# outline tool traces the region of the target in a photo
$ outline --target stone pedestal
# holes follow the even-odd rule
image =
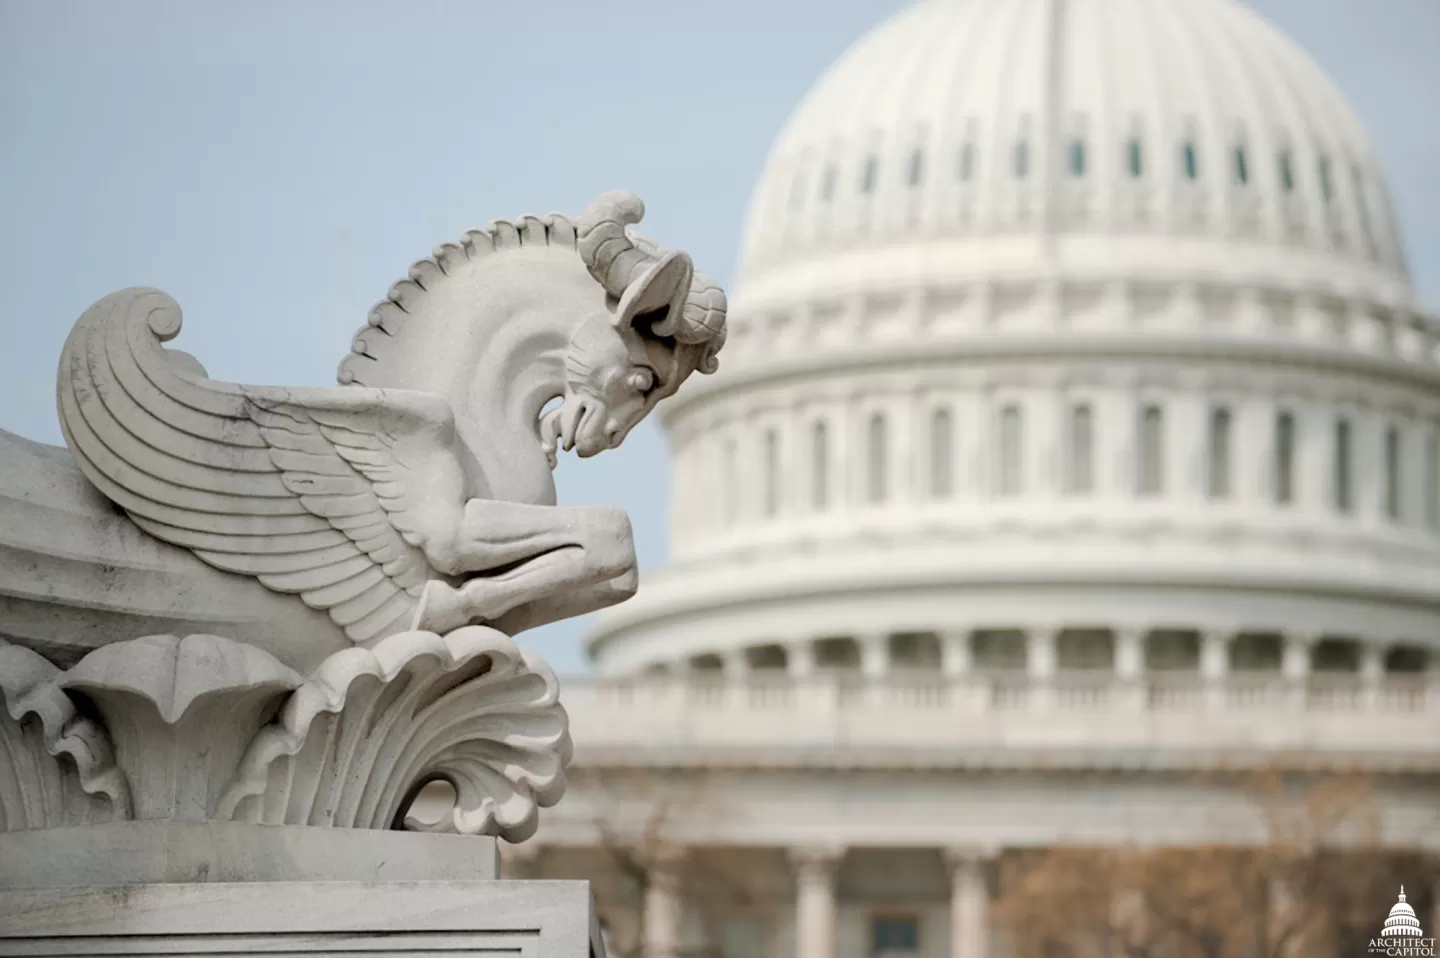
[[[498,881],[495,839],[484,837],[234,823],[157,821],[0,833],[0,956],[81,955],[225,955],[244,954],[400,956],[503,953],[538,958],[605,958],[588,882]]]

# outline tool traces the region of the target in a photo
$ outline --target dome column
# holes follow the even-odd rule
[[[1359,674],[1362,688],[1361,692],[1363,705],[1368,713],[1374,714],[1379,705],[1380,687],[1384,678],[1384,660],[1386,649],[1384,644],[1377,642],[1367,642],[1361,641]]]
[[[836,918],[835,879],[844,850],[836,847],[791,849],[790,856],[795,869],[796,883],[796,958],[835,958],[835,922]]]
[[[1237,507],[1247,513],[1264,510],[1268,513],[1273,504],[1274,461],[1272,455],[1239,455],[1231,462],[1235,472],[1232,497]],[[1235,410],[1234,449],[1270,450],[1273,446],[1273,439],[1275,411],[1273,403],[1263,396],[1249,394],[1240,399]]]
[[[1231,630],[1215,628],[1201,629],[1201,638],[1199,668],[1206,707],[1212,712],[1219,712],[1225,708],[1225,687],[1229,672],[1229,646],[1232,636]]]
[[[967,677],[973,670],[973,658],[970,640],[970,630],[966,628],[946,631],[941,637],[942,672],[947,678],[957,679]]]
[[[989,958],[989,893],[985,874],[987,865],[995,857],[992,850],[977,848],[953,848],[946,850],[945,855],[951,876],[950,922],[951,930],[951,958]]]
[[[1042,710],[1049,709],[1054,701],[1054,684],[1057,668],[1057,638],[1060,628],[1052,626],[1041,626],[1030,629],[1027,633],[1027,671],[1030,684],[1028,694],[1033,705]]]
[[[1202,679],[1208,684],[1220,684],[1227,678],[1229,670],[1229,645],[1231,637],[1229,630],[1211,628],[1202,630],[1201,639],[1199,668]]]
[[[889,672],[888,636],[882,633],[861,635],[857,637],[861,659],[861,671],[866,679],[881,679]]]
[[[1124,626],[1114,630],[1114,667],[1115,677],[1120,687],[1117,691],[1121,707],[1134,712],[1144,711],[1147,693],[1142,681],[1145,663],[1144,654],[1147,629],[1137,626]]]
[[[1297,710],[1304,710],[1307,694],[1307,688],[1312,666],[1311,659],[1312,649],[1317,637],[1311,634],[1298,632],[1283,634],[1282,674],[1288,688],[1287,693],[1292,707]]]
[[[1297,505],[1310,522],[1324,523],[1331,517],[1330,498],[1333,494],[1334,429],[1332,413],[1323,403],[1310,399],[1301,404],[1296,411],[1299,441],[1297,471]]]
[[[793,679],[808,679],[814,676],[816,672],[816,664],[814,650],[814,643],[808,640],[803,640],[786,645],[788,675]]]
[[[1115,675],[1123,683],[1131,683],[1140,679],[1144,671],[1144,648],[1145,630],[1139,627],[1127,626],[1115,630]]]
[[[1360,662],[1359,671],[1362,682],[1366,687],[1373,687],[1378,685],[1382,682],[1384,675],[1384,660],[1386,652],[1386,647],[1383,643],[1375,642],[1362,642],[1360,653]]]

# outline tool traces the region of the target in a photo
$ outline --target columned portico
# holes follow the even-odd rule
[[[989,958],[989,894],[986,872],[988,864],[995,856],[993,850],[968,847],[946,849],[945,855],[951,878],[950,915],[950,958]]]
[[[835,879],[837,869],[844,853],[842,848],[826,846],[798,848],[790,850],[790,857],[795,871],[796,893],[796,958],[835,958],[835,924],[836,920]]]

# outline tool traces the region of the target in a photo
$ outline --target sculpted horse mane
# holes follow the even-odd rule
[[[110,295],[85,312],[65,345],[58,378],[59,419],[72,455],[85,477],[151,536],[187,550],[217,569],[250,577],[327,615],[352,642],[370,643],[408,628],[442,633],[477,622],[509,632],[609,605],[634,591],[635,562],[628,521],[614,508],[555,506],[551,469],[562,450],[589,456],[620,444],[631,428],[696,370],[712,372],[724,339],[725,297],[686,257],[630,233],[644,207],[631,193],[601,195],[579,218],[527,216],[471,232],[415,264],[372,311],[338,370],[339,386],[313,388],[251,387],[212,381],[194,358],[164,346],[181,331],[180,306],[160,291],[136,288]]]
[[[367,325],[357,330],[350,354],[340,363],[336,379],[340,384],[381,385],[373,364],[383,361],[423,297],[438,290],[475,260],[517,249],[543,247],[575,250],[607,291],[617,286],[622,292],[635,268],[660,253],[655,243],[629,233],[625,227],[643,219],[643,204],[631,194],[610,194],[598,200],[579,222],[558,212],[543,216],[524,215],[513,223],[499,219],[486,228],[468,230],[458,243],[443,243],[431,255],[413,263],[406,277],[393,283],[386,297],[371,308]],[[697,370],[708,375],[718,368],[717,355],[725,340],[725,301],[723,290],[702,274],[697,274],[681,314],[653,328],[654,334],[674,336],[678,342],[706,346],[697,364]]]

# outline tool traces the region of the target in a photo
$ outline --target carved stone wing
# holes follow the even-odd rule
[[[435,575],[421,550],[427,510],[464,502],[464,473],[457,456],[452,413],[444,399],[421,393],[350,386],[304,389],[247,387],[211,381],[193,357],[161,346],[179,333],[182,320],[178,303],[155,289],[129,289],[108,296],[84,313],[65,345],[58,376],[59,417],[69,448],[88,479],[152,536],[189,550],[216,568],[252,576],[274,591],[299,595],[308,606],[326,611],[353,641],[366,642],[408,627],[425,581]]]

